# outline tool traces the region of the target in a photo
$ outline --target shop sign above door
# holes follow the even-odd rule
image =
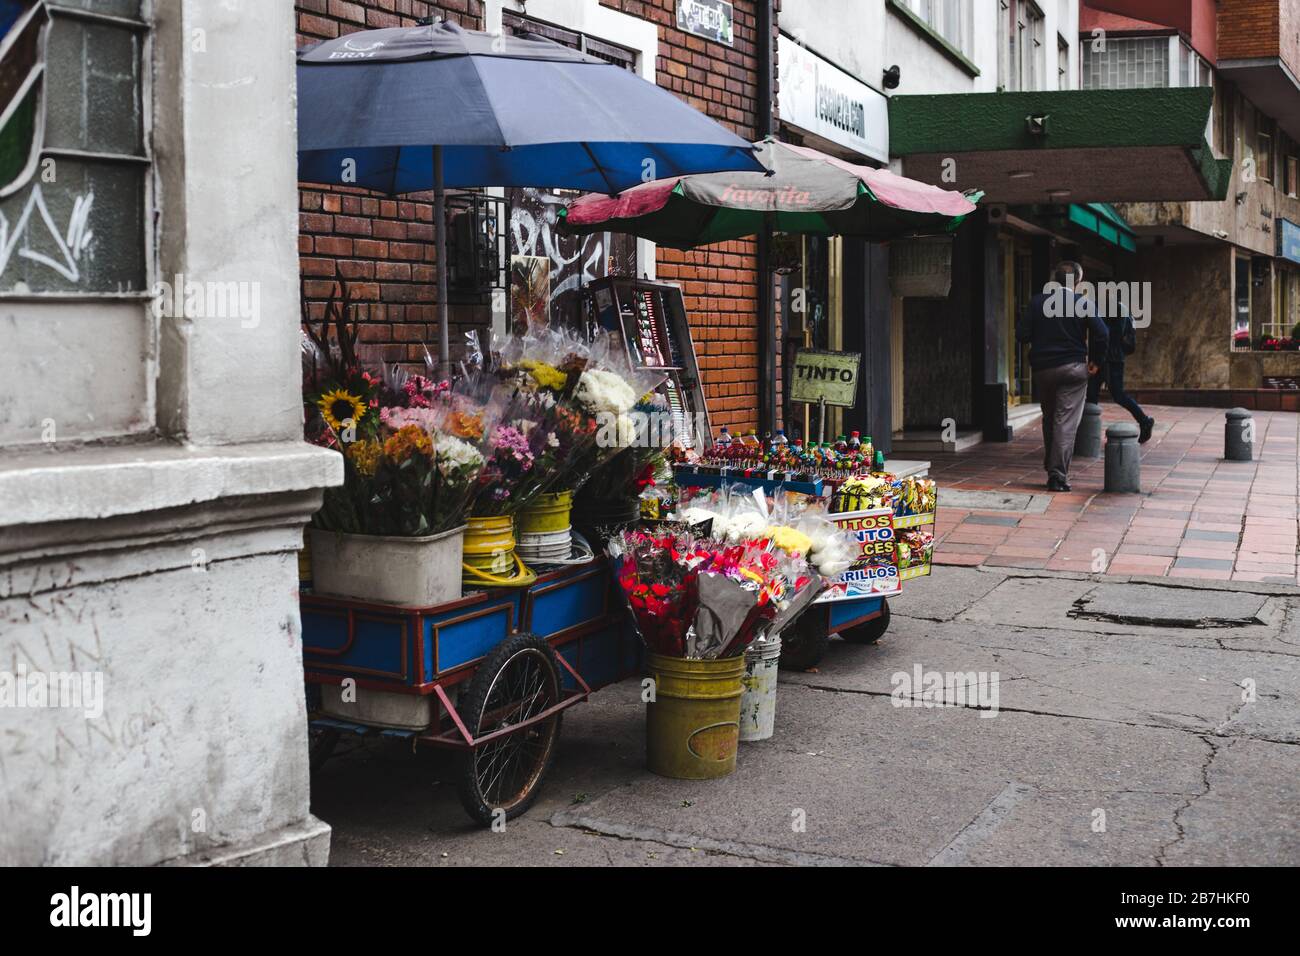
[[[886,97],[785,34],[778,37],[778,57],[780,76],[778,98],[781,121],[885,164],[889,161],[888,102]]]
[[[677,9],[677,25],[679,29],[729,46],[733,46],[733,32],[734,10],[733,3],[726,0],[678,0]]]

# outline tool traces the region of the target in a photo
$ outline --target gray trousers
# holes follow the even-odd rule
[[[1033,371],[1034,383],[1040,397],[1042,409],[1042,427],[1044,446],[1044,468],[1050,478],[1067,481],[1071,462],[1077,430],[1083,413],[1089,376],[1086,363],[1074,363],[1053,368]]]

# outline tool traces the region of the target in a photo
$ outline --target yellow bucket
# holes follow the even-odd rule
[[[571,527],[572,490],[557,493],[540,495],[533,504],[518,513],[518,529],[520,534],[537,534],[567,531]]]
[[[649,674],[654,682],[654,699],[647,704],[647,767],[651,772],[674,779],[708,779],[726,776],[735,770],[739,736],[739,725],[745,663],[743,657],[708,660],[688,660],[649,653]]]
[[[516,541],[512,516],[471,517],[467,519],[463,551],[463,580],[466,585],[484,587],[526,586],[536,582],[536,576],[515,554]]]

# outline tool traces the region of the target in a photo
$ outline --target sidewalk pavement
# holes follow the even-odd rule
[[[1255,462],[1224,462],[1224,409],[1148,406],[1157,423],[1153,439],[1142,447],[1141,494],[1104,494],[1104,459],[1075,459],[1071,472],[1072,493],[1047,493],[1041,433],[1036,426],[1009,443],[985,443],[965,453],[932,455],[931,475],[939,484],[935,563],[1256,582],[1297,585],[1298,496],[1297,417],[1296,413],[1254,411],[1256,430]],[[991,490],[1041,495],[1050,502],[1042,513],[944,506],[944,489]],[[1103,424],[1132,420],[1125,410],[1103,403]]]

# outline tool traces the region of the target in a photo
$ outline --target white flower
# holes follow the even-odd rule
[[[462,469],[480,467],[483,463],[483,457],[475,447],[462,439],[449,435],[439,435],[435,447],[439,469],[445,477]]]
[[[560,442],[555,432],[550,432],[547,438],[547,445],[552,448],[557,448],[560,446]]]
[[[727,540],[734,543],[742,541],[761,537],[768,522],[766,517],[755,511],[743,511],[734,515],[728,525],[726,532]]]
[[[620,376],[610,371],[598,369],[589,369],[583,372],[575,391],[575,398],[591,412],[610,412],[616,415],[623,415],[635,406],[639,397],[634,389]]]

